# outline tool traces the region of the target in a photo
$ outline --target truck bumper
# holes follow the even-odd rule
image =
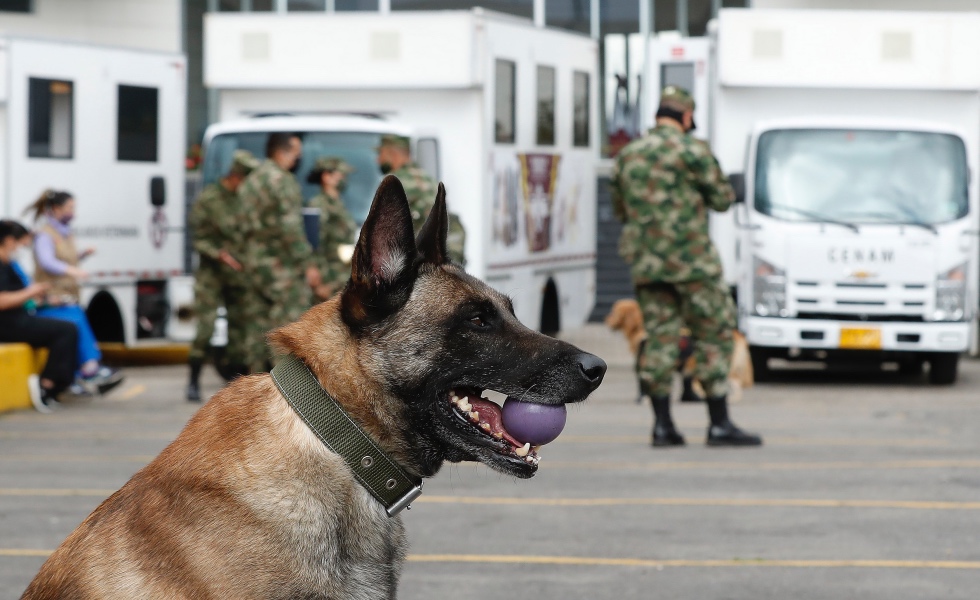
[[[892,352],[963,352],[969,348],[970,323],[962,322],[878,322],[819,320],[749,316],[742,319],[741,325],[751,346],[824,350],[862,350]],[[842,331],[846,329],[878,330],[880,334],[880,345],[876,347],[872,345],[862,347],[851,345],[842,345]]]

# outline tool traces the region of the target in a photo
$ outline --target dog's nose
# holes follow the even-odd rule
[[[578,355],[579,366],[584,377],[594,390],[600,384],[606,371],[607,367],[606,363],[600,358],[592,354],[584,353]]]

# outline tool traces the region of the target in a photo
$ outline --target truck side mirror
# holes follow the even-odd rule
[[[164,206],[166,202],[165,179],[161,176],[153,176],[150,181],[150,200],[152,205],[156,207],[160,207]]]
[[[744,174],[740,173],[733,173],[728,176],[729,182],[735,193],[735,203],[745,203],[745,181]]]

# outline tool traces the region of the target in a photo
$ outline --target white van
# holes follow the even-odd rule
[[[205,82],[216,100],[218,123],[209,137],[233,128],[270,128],[273,118],[246,119],[264,113],[292,113],[297,118],[337,118],[338,113],[386,116],[392,128],[397,123],[415,140],[417,161],[425,163],[447,187],[449,208],[459,215],[467,231],[467,270],[513,297],[518,317],[528,325],[548,332],[585,323],[594,301],[596,248],[596,168],[599,149],[596,94],[597,45],[593,39],[575,33],[534,27],[530,21],[476,9],[469,11],[316,14],[208,13],[205,24]],[[370,196],[359,191],[357,182],[345,195],[357,219],[363,218]],[[385,119],[361,116],[383,130]],[[318,151],[307,146],[303,156],[310,161]]]
[[[757,378],[768,375],[770,357],[878,364],[892,360],[908,373],[919,373],[928,362],[930,380],[938,385],[955,382],[960,354],[977,346],[980,209],[976,171],[980,156],[980,14],[778,10],[722,10],[714,37],[703,39],[660,39],[652,45],[654,98],[662,85],[673,83],[693,89],[713,149],[726,172],[732,173],[742,202],[712,221],[712,236],[721,253],[727,277],[737,287],[740,325],[750,344]]]
[[[4,36],[0,43],[0,216],[25,221],[22,211],[47,188],[70,191],[79,203],[73,229],[79,247],[95,247],[98,251],[83,264],[92,276],[83,283],[82,300],[99,341],[131,345],[192,338],[194,324],[176,319],[176,308],[192,299],[192,280],[184,274],[184,167],[186,91],[186,61],[182,55]]]

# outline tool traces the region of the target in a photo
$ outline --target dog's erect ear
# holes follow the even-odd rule
[[[416,272],[418,255],[413,234],[412,220],[405,192],[397,177],[389,175],[381,183],[376,193],[368,216],[363,225],[351,261],[351,278],[342,296],[342,312],[349,325],[359,324],[382,318],[402,305],[408,298]]]
[[[448,230],[448,213],[446,203],[446,194],[444,185],[440,182],[434,204],[417,237],[416,243],[423,262],[440,265],[449,261],[446,249]]]

